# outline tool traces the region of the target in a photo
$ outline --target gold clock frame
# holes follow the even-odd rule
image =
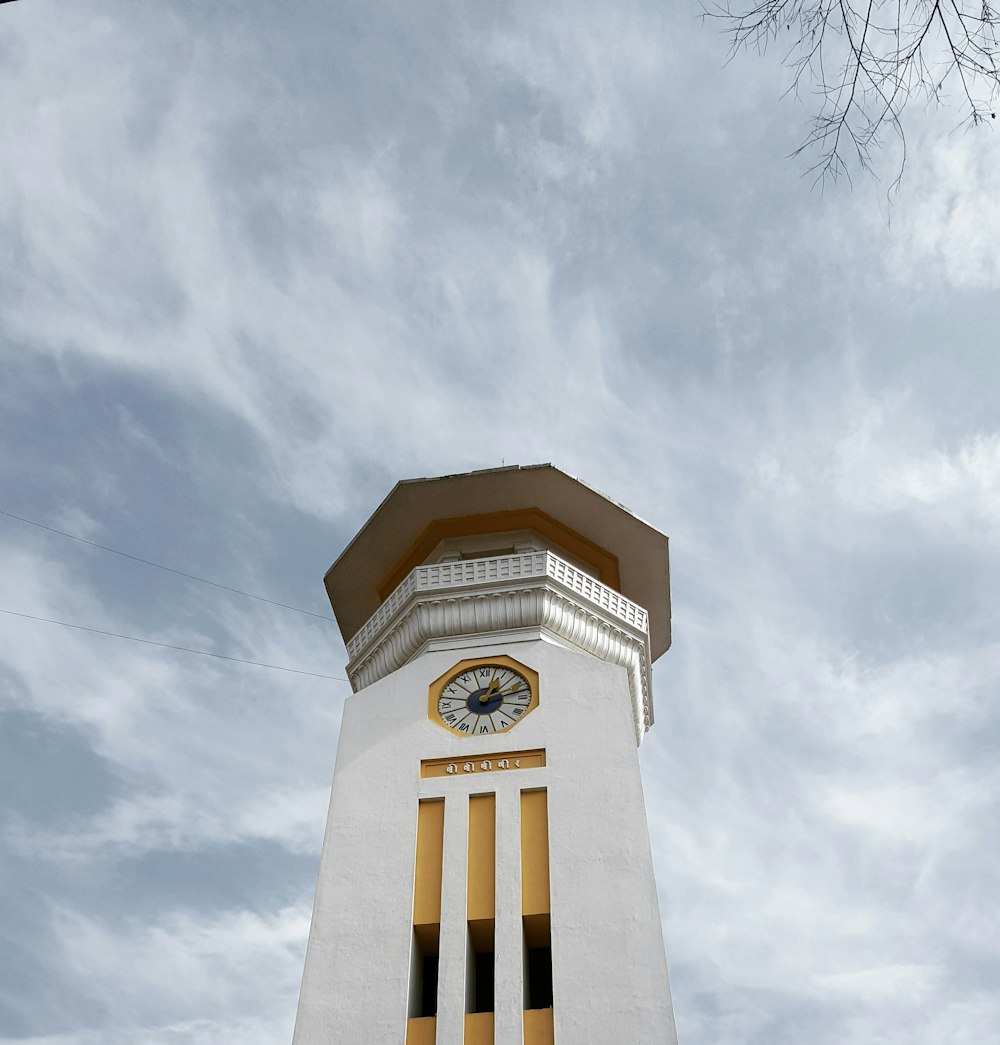
[[[512,669],[520,674],[528,681],[531,697],[524,714],[509,725],[491,732],[488,737],[510,732],[539,706],[539,677],[538,672],[519,661],[507,655],[495,655],[464,659],[456,663],[428,686],[428,719],[454,737],[469,738],[475,734],[460,733],[441,720],[437,705],[443,689],[457,676],[475,667],[494,665],[499,665]]]

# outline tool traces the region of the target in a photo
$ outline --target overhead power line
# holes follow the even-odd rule
[[[288,667],[253,661],[212,652],[175,645],[85,626],[0,608],[0,612],[21,618],[53,624],[72,629],[131,641],[173,650],[212,657],[247,665],[294,673],[311,677],[346,682],[348,679]]]
[[[250,593],[195,575],[107,546],[103,545],[24,517],[0,509],[0,515],[34,526],[47,531],[79,542],[94,548],[117,555],[142,564],[258,601],[311,616],[323,620],[335,622],[335,618]]]

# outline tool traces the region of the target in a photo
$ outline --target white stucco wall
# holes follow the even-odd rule
[[[494,791],[497,802],[496,1045],[520,1045],[523,996],[521,935],[519,793],[524,788],[548,788],[554,1017],[556,1045],[673,1045],[676,1039],[640,779],[626,670],[535,635],[520,633],[451,649],[426,651],[409,664],[347,699],[293,1045],[404,1043],[410,959],[414,851],[418,798],[443,796],[446,800],[437,1045],[462,1045],[466,973],[466,860],[469,794]],[[427,685],[463,657],[508,654],[536,670],[540,677],[540,706],[509,734],[457,738],[427,719]],[[547,767],[421,780],[420,759],[470,756],[545,747]]]

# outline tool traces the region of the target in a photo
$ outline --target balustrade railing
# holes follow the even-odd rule
[[[645,609],[582,570],[549,551],[535,551],[514,555],[440,563],[416,567],[392,593],[347,644],[348,655],[354,660],[414,596],[431,592],[460,591],[464,588],[518,586],[528,581],[547,578],[641,632],[648,632],[648,615]]]

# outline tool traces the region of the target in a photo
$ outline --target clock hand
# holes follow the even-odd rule
[[[481,704],[487,704],[497,692],[499,688],[499,682],[495,677],[486,689],[480,695],[479,700]]]
[[[527,692],[527,687],[517,680],[507,688],[498,690],[496,695],[498,695],[502,697],[521,692]]]

